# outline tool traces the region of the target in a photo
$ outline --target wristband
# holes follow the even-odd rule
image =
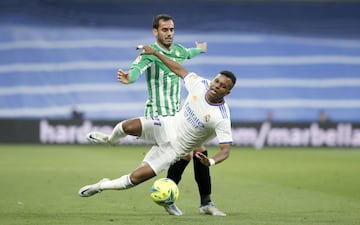
[[[215,160],[213,158],[209,158],[209,160],[210,166],[216,165],[215,164]]]

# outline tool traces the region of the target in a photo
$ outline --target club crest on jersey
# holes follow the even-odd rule
[[[175,54],[178,58],[180,56],[180,52],[177,50],[176,50]]]
[[[138,64],[139,63],[141,59],[141,55],[140,55],[134,60],[133,64]]]
[[[205,117],[205,122],[209,122],[211,117],[210,114],[207,114]]]
[[[197,96],[192,96],[193,100],[196,101],[197,100]]]

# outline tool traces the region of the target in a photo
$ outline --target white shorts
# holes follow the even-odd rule
[[[140,117],[140,119],[142,126],[142,133],[139,139],[143,139],[153,144],[160,145],[165,144],[170,142],[170,140],[171,130],[167,129],[166,128],[167,124],[167,120],[171,117]]]
[[[148,151],[143,160],[143,162],[145,162],[150,165],[151,169],[152,168],[156,175],[157,175],[164,170],[169,168],[171,164],[175,162],[180,159],[176,152],[173,150],[171,145],[169,144],[170,145],[155,146],[157,145],[152,146],[152,148]]]
[[[172,117],[140,117],[142,125],[142,133],[140,138],[145,140],[153,144],[152,148],[148,151],[143,160],[143,162],[147,162],[157,175],[162,171],[167,168],[173,163],[182,158],[186,154],[177,151],[173,146],[171,142],[171,138],[173,134],[173,130],[169,125],[168,120]]]

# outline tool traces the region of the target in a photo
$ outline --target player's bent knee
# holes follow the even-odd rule
[[[190,152],[190,153],[183,157],[182,159],[187,161],[191,161],[191,160],[193,157],[193,152]]]
[[[201,146],[201,147],[195,149],[194,152],[202,152],[206,151],[206,147],[205,146]]]
[[[131,120],[127,120],[122,123],[122,127],[125,133],[131,135],[136,136],[140,136],[142,131],[142,128],[140,119],[129,119]]]

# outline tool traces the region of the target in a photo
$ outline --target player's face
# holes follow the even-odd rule
[[[169,50],[173,42],[174,32],[174,24],[172,20],[166,20],[168,21],[160,20],[159,22],[159,26],[157,29],[153,29],[153,33],[155,36],[157,40],[157,42],[160,46]]]
[[[223,101],[223,97],[229,94],[231,89],[233,85],[231,79],[221,74],[218,74],[210,83],[210,87],[207,93],[207,99],[211,101],[213,103],[220,103]]]

